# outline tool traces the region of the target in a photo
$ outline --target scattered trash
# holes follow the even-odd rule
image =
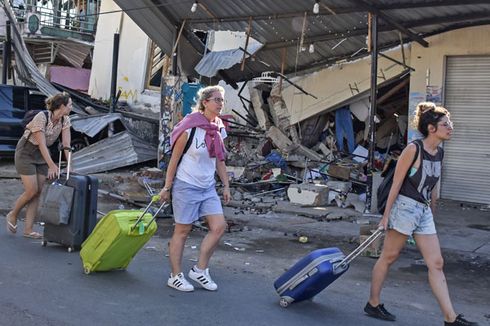
[[[425,266],[426,264],[424,260],[425,259],[418,259],[416,260],[415,261],[415,265]]]
[[[258,249],[254,251],[257,253],[264,253],[265,251],[261,249]]]
[[[190,258],[189,261],[196,262],[198,262],[198,259],[196,258]]]
[[[195,245],[191,246],[191,249],[196,249],[197,247],[198,246]]]
[[[234,247],[234,250],[239,251],[245,251],[245,248]]]
[[[225,241],[224,244],[228,246],[234,246],[229,242]]]
[[[300,243],[307,243],[308,241],[308,237],[306,236],[300,236],[298,240]]]

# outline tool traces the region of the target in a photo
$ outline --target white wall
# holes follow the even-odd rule
[[[144,32],[125,14],[121,12],[106,14],[99,17],[96,37],[95,41],[93,62],[89,90],[89,94],[94,98],[106,100],[110,99],[113,44],[114,33],[117,33],[121,24],[120,37],[117,89],[122,91],[119,101],[126,101],[130,104],[136,104],[142,101],[142,93],[144,89],[149,47],[150,40]],[[111,0],[104,0],[101,4],[101,12],[119,10],[121,9]]]
[[[294,81],[306,91],[316,96],[316,99],[301,92],[297,89],[284,81],[283,98],[291,114],[291,123],[296,123],[315,115],[329,108],[341,103],[347,99],[370,88],[371,62],[370,56],[365,58],[351,63],[339,64],[313,73],[302,77],[295,78]],[[399,74],[405,70],[404,67],[385,58],[379,56],[378,61],[378,76],[385,76],[377,79],[379,84]],[[402,56],[400,48],[387,52],[385,54],[399,61],[402,61]],[[407,61],[407,65],[410,65],[410,47],[405,47],[405,54]]]

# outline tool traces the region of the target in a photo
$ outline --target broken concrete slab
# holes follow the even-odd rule
[[[329,190],[328,186],[320,184],[303,183],[299,184],[293,184],[288,187],[287,194],[289,199],[291,203],[295,204],[311,206],[317,206],[328,205],[328,196]]]
[[[333,220],[344,219],[357,218],[363,214],[351,209],[343,209],[335,207],[303,207],[296,205],[292,204],[287,201],[278,201],[276,206],[272,209],[276,212],[281,213],[290,213],[313,218],[321,220]]]
[[[250,100],[252,104],[254,111],[256,117],[258,122],[259,127],[265,130],[270,126],[270,122],[267,114],[264,109],[265,104],[262,98],[262,92],[256,88],[254,83],[248,83],[249,88]]]
[[[272,143],[280,150],[287,153],[291,153],[295,151],[300,154],[305,156],[311,160],[318,161],[322,159],[321,155],[313,151],[302,145],[292,142],[278,127],[272,126],[266,131],[266,136],[271,139]]]
[[[240,179],[244,173],[245,169],[245,167],[235,166],[228,166],[226,167],[228,176],[232,179]]]

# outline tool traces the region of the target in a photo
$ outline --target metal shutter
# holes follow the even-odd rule
[[[441,197],[444,198],[479,203],[490,204],[490,56],[451,56],[446,59],[445,102],[445,107],[450,111],[455,130],[452,139],[444,144],[445,154],[441,183]]]

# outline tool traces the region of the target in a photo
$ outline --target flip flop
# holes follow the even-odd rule
[[[8,215],[7,213],[6,220],[7,224],[7,228],[11,233],[15,234],[17,231],[17,224],[14,225],[11,221],[10,223],[10,217],[9,219],[10,212]]]
[[[24,237],[34,239],[42,239],[43,237],[40,233],[36,232],[33,231],[33,232],[26,234],[23,235]]]

